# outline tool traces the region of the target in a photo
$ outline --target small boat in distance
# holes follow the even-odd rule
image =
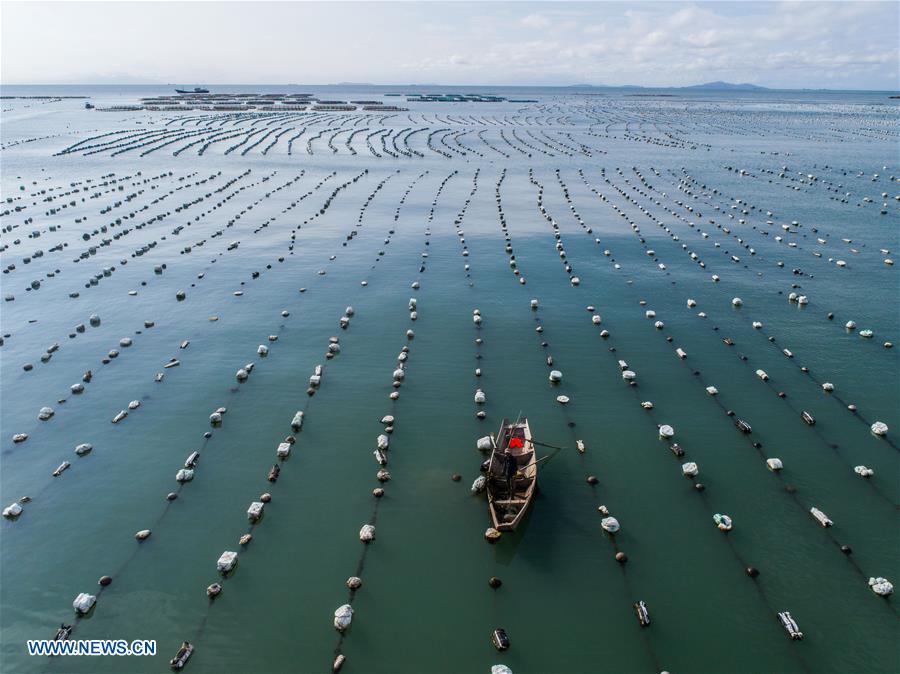
[[[175,656],[170,661],[170,667],[174,670],[181,670],[185,665],[187,661],[193,653],[194,647],[190,642],[184,641]]]
[[[209,90],[204,88],[199,87],[195,87],[193,90],[189,90],[175,89],[175,92],[181,94],[204,94],[209,93]]]
[[[536,486],[537,476],[537,464],[531,432],[527,419],[522,418],[512,423],[504,417],[489,461],[487,473],[487,490],[489,510],[494,528],[500,531],[512,531],[519,524],[532,500]]]

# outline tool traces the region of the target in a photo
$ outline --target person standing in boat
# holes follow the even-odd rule
[[[510,499],[514,497],[514,482],[518,469],[517,457],[512,454],[512,448],[523,448],[523,442],[521,438],[512,436],[507,447],[504,452],[504,472],[506,479]]]

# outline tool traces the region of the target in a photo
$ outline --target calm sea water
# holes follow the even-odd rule
[[[226,87],[222,92],[308,92],[334,101],[377,97],[408,112],[303,114],[85,110],[80,99],[4,99],[3,103],[2,198],[2,307],[0,485],[3,507],[30,496],[17,520],[3,520],[0,536],[0,669],[5,672],[163,672],[183,639],[195,645],[188,672],[326,672],[341,652],[346,673],[485,672],[501,662],[516,672],[897,672],[897,599],[877,597],[867,586],[870,576],[898,582],[898,348],[898,265],[898,171],[896,102],[879,93],[491,90],[537,103],[410,103],[372,87]],[[469,493],[482,459],[475,441],[522,413],[540,442],[565,448],[540,466],[539,493],[519,530],[489,545],[486,498]],[[50,637],[61,622],[76,624],[72,639],[156,639],[156,657],[28,657],[25,640]],[[3,96],[85,95],[101,109],[171,92],[161,87],[3,87]],[[384,485],[372,455],[385,413],[396,416]],[[306,419],[274,485],[265,478],[298,410]],[[76,622],[71,602],[80,591],[99,595],[95,610]],[[341,637],[332,625],[334,610],[352,600],[353,624]],[[239,552],[238,568],[222,582],[215,563],[225,549]],[[202,454],[192,481],[180,487],[174,477],[194,450]],[[272,495],[261,521],[251,527],[245,511],[265,491]],[[791,642],[776,617],[790,610],[805,638]],[[499,654],[489,640],[494,628],[506,628],[512,648]],[[391,386],[401,348],[409,345],[403,385]],[[622,525],[613,537],[601,528],[601,505]],[[645,601],[653,622],[641,629],[631,605]],[[376,525],[376,541],[361,544],[358,530],[368,522]],[[308,378],[322,364],[322,384],[310,398]],[[731,516],[733,531],[716,530],[714,513]],[[808,511],[820,508],[835,524],[823,529]],[[132,400],[141,402],[121,423],[109,421]],[[94,375],[81,395],[70,392],[87,369]],[[634,388],[622,381],[620,358],[637,376]],[[211,603],[204,588],[218,580],[225,590]],[[340,337],[340,354],[325,359],[330,336]],[[700,475],[686,480],[681,463],[697,462]],[[351,596],[344,582],[356,574],[364,584]],[[208,421],[218,407],[228,408],[220,428]],[[564,380],[549,384],[548,355]],[[241,385],[234,373],[249,362],[255,367]],[[673,440],[659,439],[658,424],[674,426]],[[355,310],[346,331],[338,325],[347,305]],[[869,432],[876,420],[888,425],[886,438]],[[734,428],[735,417],[753,425],[749,436]],[[876,471],[866,480],[853,472],[861,464]],[[765,466],[775,456],[784,463],[778,475]]]

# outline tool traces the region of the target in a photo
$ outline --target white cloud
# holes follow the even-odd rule
[[[531,28],[544,28],[550,25],[550,21],[545,15],[535,13],[537,14],[531,14],[524,17],[520,20],[521,25]]]
[[[204,83],[281,82],[325,83],[339,81],[472,83],[476,84],[564,84],[586,82],[613,84],[680,85],[720,79],[786,87],[897,88],[900,3],[888,2],[573,3],[569,2],[501,3],[424,2],[404,3],[211,2],[154,4],[151,14],[143,3],[65,3],[57,5],[35,2],[5,4],[2,28],[2,62],[4,82],[49,82],[93,72],[98,76],[114,71],[132,78]],[[159,35],[180,46],[178,50],[159,50]]]

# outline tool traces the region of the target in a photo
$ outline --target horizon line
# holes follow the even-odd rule
[[[263,87],[267,86],[288,87],[328,87],[351,86],[387,88],[418,87],[542,88],[551,89],[696,89],[707,87],[711,90],[716,90],[708,85],[719,83],[718,81],[688,85],[589,84],[585,83],[565,84],[485,84],[463,83],[383,83],[343,82],[318,84],[304,83],[238,83],[202,84],[206,87],[249,86]],[[771,87],[749,83],[732,83],[722,81],[725,86],[718,90],[740,91],[744,93],[751,93],[755,90],[775,92],[808,91],[874,93],[900,93],[900,89],[869,89],[810,87]],[[172,86],[199,86],[195,83],[189,84],[173,82],[148,82],[144,83],[128,82],[96,82],[64,83],[4,82],[0,81],[0,86],[63,86],[68,87],[91,86],[163,87]],[[739,89],[746,86],[751,88]]]

